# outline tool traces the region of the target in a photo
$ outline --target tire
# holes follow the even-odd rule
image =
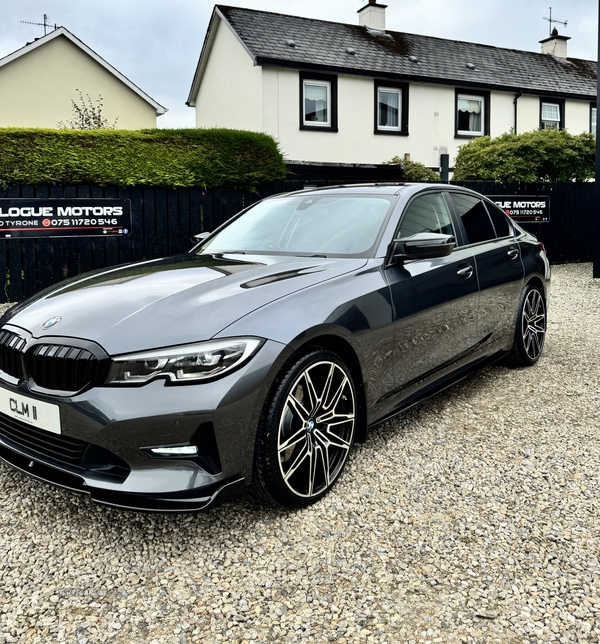
[[[513,345],[512,349],[508,356],[508,362],[515,366],[532,366],[538,361],[543,349],[546,331],[547,321],[546,305],[542,291],[536,285],[528,285],[522,296],[518,314]]]
[[[258,495],[285,507],[303,507],[311,504],[327,494],[342,472],[353,442],[357,417],[357,407],[355,386],[349,369],[340,357],[328,350],[315,349],[297,358],[293,363],[284,368],[274,384],[264,406],[256,442],[253,486]]]

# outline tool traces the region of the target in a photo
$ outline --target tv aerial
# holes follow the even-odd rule
[[[46,13],[43,16],[44,23],[39,23],[21,20],[20,23],[36,26],[40,26],[44,27],[44,35],[47,35],[47,31],[49,28],[55,30],[59,28],[57,24],[52,25],[47,22],[49,17]]]
[[[543,19],[548,21],[549,23],[549,36],[552,36],[552,23],[561,24],[566,28],[568,23],[568,20],[563,21],[555,19],[552,18],[552,7],[549,8],[550,16],[548,17],[544,17]]]

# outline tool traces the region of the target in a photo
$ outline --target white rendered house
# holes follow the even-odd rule
[[[188,105],[195,108],[197,127],[226,127],[266,132],[277,139],[286,158],[293,161],[347,163],[380,163],[404,154],[428,166],[438,167],[440,153],[449,153],[452,162],[460,145],[474,137],[486,135],[496,136],[512,130],[519,133],[539,128],[565,128],[573,134],[595,131],[596,105],[596,62],[567,58],[567,38],[555,32],[542,42],[541,54],[385,30],[385,6],[372,0],[359,11],[358,26],[234,7],[215,5],[189,95]]]

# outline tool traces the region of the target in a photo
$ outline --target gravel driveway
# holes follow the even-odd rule
[[[341,481],[327,498],[304,511],[282,511],[239,500],[199,515],[143,515],[96,507],[82,497],[49,487],[0,464],[0,643],[76,643],[304,642],[449,643],[600,642],[600,493],[598,488],[600,409],[599,347],[600,281],[591,280],[591,264],[554,266],[548,337],[544,354],[536,367],[515,371],[496,365],[373,431],[367,443],[356,447]]]

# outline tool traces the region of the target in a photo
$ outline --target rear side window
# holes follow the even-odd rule
[[[509,223],[507,217],[502,210],[493,204],[486,202],[487,209],[492,220],[498,238],[509,236],[511,232]]]
[[[450,196],[458,214],[461,218],[467,237],[467,243],[472,244],[496,239],[496,233],[487,210],[481,199],[469,195],[451,192]]]
[[[454,235],[450,214],[446,206],[444,199],[440,193],[431,193],[418,197],[410,203],[402,218],[397,238],[407,238],[420,233],[427,232]]]

